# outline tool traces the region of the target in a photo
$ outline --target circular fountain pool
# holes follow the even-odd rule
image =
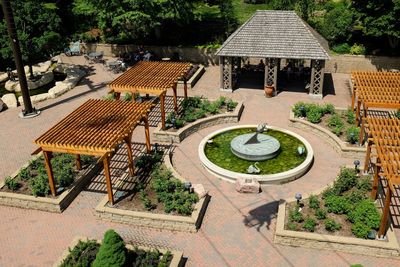
[[[267,126],[268,130],[263,132],[256,132],[257,125],[241,125],[225,128],[217,131],[210,134],[203,139],[199,146],[199,156],[205,168],[214,175],[220,178],[233,182],[239,177],[250,178],[255,178],[262,184],[278,184],[290,181],[296,179],[304,174],[309,168],[313,160],[313,151],[311,146],[304,138],[297,134],[288,130],[272,126]],[[299,153],[299,148],[302,148],[304,153]],[[237,143],[233,140],[239,140]]]

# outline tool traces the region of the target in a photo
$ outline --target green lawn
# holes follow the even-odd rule
[[[241,24],[242,24],[252,16],[255,12],[255,11],[260,10],[271,9],[271,6],[268,4],[247,4],[242,1],[244,0],[233,0],[233,4],[235,8],[240,25]]]

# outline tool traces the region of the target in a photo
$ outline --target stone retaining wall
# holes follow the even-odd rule
[[[193,89],[194,86],[197,82],[202,76],[204,74],[205,70],[204,66],[200,65],[199,68],[187,82],[187,88],[189,89]],[[183,90],[184,86],[184,82],[180,80],[179,80],[177,85],[177,89],[179,90]]]
[[[182,266],[183,262],[183,252],[181,251],[174,250],[169,250],[161,248],[156,248],[159,251],[164,255],[167,251],[171,251],[172,258],[169,267],[177,267]],[[86,241],[90,239],[87,237],[79,237],[79,236],[74,238],[69,247],[63,252],[61,257],[55,262],[53,266],[55,267],[59,267],[62,263],[68,256],[70,253],[70,249],[72,249],[81,241]],[[143,250],[151,250],[156,249],[154,248],[147,247],[141,246],[135,246],[128,244],[126,244],[126,248],[129,250],[134,250],[135,248],[136,247]],[[101,240],[97,240],[96,239],[97,243],[101,244]]]
[[[175,132],[162,131],[160,123],[153,133],[152,140],[159,142],[165,142],[170,143],[171,141],[175,143],[179,143],[189,136],[193,133],[205,128],[216,125],[220,124],[229,123],[235,123],[239,121],[244,108],[243,102],[240,101],[233,112],[230,113],[220,114],[205,118],[197,120],[194,122],[186,125]]]
[[[347,158],[356,159],[364,159],[366,152],[366,147],[353,147],[347,146],[345,142],[340,139],[334,134],[327,129],[316,124],[311,123],[304,119],[296,118],[291,110],[290,112],[289,119],[291,126],[310,132],[320,137],[325,141],[332,147],[342,156]],[[336,108],[336,110],[346,110],[344,109]]]
[[[335,73],[350,73],[355,70],[364,71],[371,71],[396,69],[400,69],[400,57],[395,57],[352,55],[330,55],[331,60],[327,61],[325,66],[326,72]],[[200,63],[206,65],[219,65],[219,60],[215,53],[218,49],[205,49],[189,47],[152,46],[145,46],[145,49],[152,51],[159,57],[171,57],[175,53],[179,53],[182,60],[191,62]],[[104,51],[105,56],[117,56],[124,52],[129,52],[136,51],[139,45],[122,45],[100,44],[87,44],[87,51]],[[257,64],[259,60],[255,63]]]
[[[101,167],[101,164],[92,164],[86,169],[81,174],[74,183],[70,189],[66,190],[59,195],[55,198],[37,197],[34,196],[8,192],[0,192],[0,205],[10,206],[28,209],[32,209],[45,211],[59,213],[66,209],[69,205],[75,198],[90,182],[92,177],[98,172]],[[11,178],[15,179],[20,171],[28,166],[30,162],[24,164],[22,168],[14,173]],[[0,188],[4,188],[5,184],[3,180],[0,184]],[[33,159],[38,157],[42,154],[38,154],[38,155],[32,158]]]
[[[363,254],[364,255],[382,257],[389,257],[398,258],[400,255],[400,248],[393,230],[393,226],[390,227],[387,232],[387,241],[368,240],[352,237],[344,237],[314,233],[286,230],[284,229],[285,223],[285,217],[287,216],[286,205],[287,203],[297,201],[293,198],[284,201],[279,205],[278,212],[276,229],[274,237],[274,243],[298,247],[303,247],[317,249],[323,249],[339,251],[343,251],[349,253]],[[320,190],[311,194],[318,195],[322,193],[323,189]],[[309,194],[302,197],[305,199],[309,198]]]

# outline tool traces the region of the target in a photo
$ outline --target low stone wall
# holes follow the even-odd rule
[[[392,225],[387,232],[387,241],[369,240],[351,237],[344,237],[296,231],[286,230],[284,229],[285,223],[285,216],[287,216],[286,203],[297,201],[293,198],[282,202],[279,206],[278,212],[276,229],[274,239],[274,243],[298,247],[303,247],[317,249],[323,249],[339,251],[343,251],[349,253],[363,254],[364,255],[382,257],[389,257],[398,258],[400,255],[400,250]],[[320,191],[312,193],[315,195],[321,194],[323,190],[318,190]],[[304,199],[308,198],[307,194]]]
[[[304,119],[296,118],[291,110],[290,112],[289,119],[290,125],[296,128],[302,129],[312,133],[322,138],[342,156],[347,158],[356,159],[361,159],[365,157],[366,151],[366,147],[351,147],[347,146],[345,142],[340,139],[334,134],[328,130],[316,124],[311,123]],[[336,110],[346,110],[344,109],[336,108]]]
[[[164,255],[167,251],[171,251],[172,258],[169,267],[177,267],[182,266],[183,262],[183,252],[181,251],[174,250],[169,250],[161,248],[156,248],[159,251]],[[55,267],[59,267],[62,263],[68,256],[70,253],[70,249],[73,249],[79,242],[80,241],[86,241],[90,239],[87,237],[79,237],[79,236],[74,238],[69,247],[63,252],[61,257],[55,262],[53,266]],[[156,249],[154,248],[147,247],[141,246],[134,246],[129,244],[126,244],[126,248],[129,250],[134,250],[135,247],[136,247],[143,250],[151,250]],[[96,239],[97,243],[101,244],[101,240],[97,240]]]
[[[229,123],[235,123],[239,121],[244,108],[243,102],[240,101],[233,112],[231,113],[220,114],[205,118],[197,120],[181,128],[177,132],[162,131],[160,123],[153,133],[153,140],[159,142],[166,142],[168,143],[172,141],[175,143],[179,143],[189,136],[193,133],[205,128],[216,125],[220,124]]]
[[[205,70],[204,66],[200,65],[199,68],[187,82],[187,87],[188,89],[192,89],[197,82],[202,76],[204,74]],[[179,82],[178,80],[177,89],[179,90],[183,90],[184,84],[184,82],[180,80]]]
[[[331,73],[350,73],[353,71],[388,71],[392,69],[400,69],[400,57],[369,56],[357,55],[331,55],[331,60],[327,61],[325,67],[325,71]]]
[[[27,209],[32,209],[46,211],[51,212],[60,213],[68,207],[79,193],[85,188],[90,181],[93,176],[98,172],[101,167],[101,164],[92,164],[78,177],[71,188],[63,192],[55,198],[37,197],[29,195],[7,192],[0,192],[0,205],[12,206]],[[20,171],[28,166],[30,162],[27,162],[22,168],[14,173],[11,178],[15,179]],[[0,188],[4,188],[5,184],[3,180],[0,184]],[[41,155],[41,153],[36,156],[31,159],[35,159]]]

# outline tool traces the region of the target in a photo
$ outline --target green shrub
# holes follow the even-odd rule
[[[45,196],[49,194],[50,190],[48,179],[48,178],[46,175],[40,174],[39,175],[29,180],[29,186],[34,196]]]
[[[395,117],[398,119],[400,119],[400,109],[398,109],[395,113]]]
[[[325,229],[328,231],[333,232],[337,230],[340,230],[341,229],[341,225],[340,223],[336,223],[335,220],[331,219],[332,218],[328,218],[324,221],[325,227]]]
[[[320,122],[323,115],[323,111],[322,108],[317,105],[310,105],[307,111],[307,120],[311,122],[312,123],[318,123]]]
[[[31,174],[28,168],[26,168],[22,169],[19,173],[19,178],[21,178],[23,180],[29,180],[31,178]]]
[[[142,202],[145,209],[149,211],[154,209],[155,207],[156,209],[156,205],[152,203],[148,196],[148,194],[144,191],[142,190],[140,193],[140,198]]]
[[[292,110],[296,118],[297,117],[306,117],[307,108],[307,104],[303,102],[298,102],[293,106]]]
[[[17,190],[20,186],[20,184],[15,180],[17,179],[14,179],[8,176],[8,177],[5,178],[5,184],[8,189],[13,191]]]
[[[369,231],[370,233],[371,228],[364,224],[360,222],[357,222],[353,224],[351,228],[352,233],[357,237],[361,238],[365,238],[365,240],[368,236]]]
[[[356,120],[356,117],[352,109],[351,108],[350,106],[346,111],[345,115],[346,119],[349,124],[354,124]]]
[[[359,222],[364,224],[370,228],[375,229],[379,228],[381,217],[374,203],[371,199],[365,199],[358,203],[348,214],[348,220],[353,223],[355,223]]]
[[[325,200],[325,205],[330,213],[341,214],[346,214],[351,210],[352,206],[352,205],[345,197],[341,196],[327,196]]]
[[[303,217],[302,213],[299,211],[297,207],[294,208],[290,210],[289,211],[289,221],[292,222],[302,222],[304,220]]]
[[[334,105],[330,103],[327,103],[323,106],[324,114],[335,114],[335,109]]]
[[[337,114],[333,114],[327,121],[327,124],[328,126],[334,134],[338,136],[341,134],[344,127],[344,124],[341,117]]]
[[[333,187],[334,189],[337,193],[339,195],[355,186],[357,183],[357,174],[355,170],[351,168],[341,168],[340,172],[337,178],[334,183]]]
[[[126,251],[125,244],[123,240],[115,231],[110,229],[111,230],[106,231],[101,245],[92,266],[95,267],[101,267],[108,266],[119,267],[125,266],[126,262]]]
[[[75,173],[72,167],[67,165],[67,166],[61,169],[59,169],[56,171],[54,171],[56,183],[61,187],[67,187],[73,183],[74,182],[75,174]]]
[[[220,96],[217,100],[216,102],[219,108],[225,105],[227,100],[227,98],[223,96]]]
[[[320,207],[320,203],[317,196],[313,195],[310,195],[309,200],[309,204],[310,208],[314,209],[318,209]]]
[[[287,225],[288,229],[293,231],[296,230],[297,226],[297,224],[293,222],[288,222]]]
[[[188,108],[198,108],[202,102],[202,101],[201,97],[197,96],[193,97],[189,97],[185,99],[181,102],[181,105],[184,111],[185,110]]]
[[[205,117],[206,115],[206,111],[201,109],[200,109],[196,111],[194,115],[196,119],[200,119]]]
[[[140,169],[151,169],[156,166],[157,163],[161,162],[163,156],[163,152],[162,151],[158,151],[150,154],[145,154],[139,157],[134,166]]]
[[[364,55],[366,51],[365,47],[364,45],[355,43],[350,49],[350,54],[355,55]]]
[[[364,177],[358,180],[357,185],[357,189],[361,190],[363,192],[368,192],[372,190],[372,184],[371,179],[368,175],[367,177]]]
[[[326,218],[326,214],[327,214],[326,210],[322,209],[318,208],[320,209],[318,209],[315,211],[315,215],[317,219],[322,220]]]
[[[172,257],[172,255],[170,251],[166,251],[162,256],[161,260],[159,262],[157,267],[167,267],[169,262]]]
[[[315,228],[317,223],[316,223],[315,219],[311,218],[306,218],[304,222],[303,227],[304,229],[310,232],[314,232]]]
[[[132,101],[133,97],[133,95],[129,92],[127,93],[125,93],[123,97],[123,101],[128,101],[126,102]]]
[[[188,122],[192,122],[196,120],[197,119],[196,117],[196,113],[195,115],[193,110],[192,112],[189,112],[185,113],[185,114],[183,118],[184,121]]]
[[[60,266],[61,267],[73,267],[77,266],[84,267],[90,267],[92,263],[95,259],[100,246],[95,240],[89,240],[84,242],[80,240],[79,240],[78,244],[72,249],[69,249],[69,253],[68,255],[63,261]]]
[[[96,162],[96,157],[87,155],[82,155],[80,156],[81,162],[84,165],[88,165],[92,164]]]
[[[335,45],[332,47],[332,51],[336,52],[334,53],[342,54],[346,54],[350,53],[350,49],[351,49],[350,45],[346,43],[344,43],[342,44]]]
[[[329,186],[329,187],[325,189],[322,193],[322,198],[324,199],[330,196],[334,196],[339,195],[335,188],[333,186]]]
[[[103,100],[115,100],[115,96],[112,92],[111,94],[108,94],[102,97]]]
[[[351,267],[365,267],[361,264],[353,264],[351,265],[349,266]]]
[[[177,118],[175,123],[175,127],[178,129],[182,127],[183,127],[184,123],[184,120]]]
[[[215,103],[212,103],[208,106],[208,110],[207,111],[212,114],[217,114],[219,110],[219,108],[218,103],[214,102]]]
[[[206,111],[206,112],[208,111],[211,104],[211,102],[207,99],[203,99],[199,107],[200,109]]]
[[[29,164],[29,168],[33,170],[36,170],[40,167],[38,166],[43,166],[43,157],[39,157],[35,159],[30,161]]]
[[[233,99],[228,99],[226,103],[227,107],[228,110],[232,110],[235,109],[238,104],[238,103],[232,100]]]
[[[352,126],[348,128],[346,132],[346,141],[347,141],[352,144],[359,142],[360,127]]]
[[[130,261],[131,262],[135,263],[129,266],[138,266],[142,267],[158,266],[156,267],[167,266],[162,263],[161,264],[162,259],[160,259],[161,253],[156,249],[148,251],[145,251],[141,249],[135,248],[134,251],[129,251],[129,255]]]

